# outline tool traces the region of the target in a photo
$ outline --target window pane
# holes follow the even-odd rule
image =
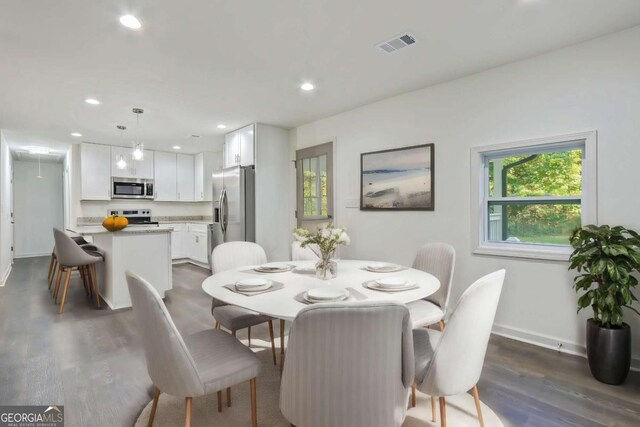
[[[581,226],[581,207],[579,202],[572,201],[565,203],[546,204],[536,203],[507,203],[489,202],[488,241],[497,241],[567,245],[569,244],[569,238],[574,229]]]
[[[489,197],[518,197],[541,196],[578,196],[582,194],[582,165],[583,149],[577,149],[529,155],[509,156],[489,160]]]
[[[304,217],[314,217],[327,216],[327,202],[328,198],[327,191],[327,155],[303,159],[302,163],[303,185],[303,197]]]

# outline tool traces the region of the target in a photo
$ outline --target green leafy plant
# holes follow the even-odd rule
[[[578,301],[578,312],[588,306],[592,307],[595,321],[605,328],[617,328],[623,325],[623,306],[640,314],[632,305],[637,299],[632,292],[633,288],[638,285],[638,279],[632,275],[640,269],[640,236],[634,231],[621,226],[611,227],[607,225],[600,226],[588,225],[574,231],[570,239],[570,243],[574,250],[570,257],[570,270],[577,270],[580,274],[574,278],[576,292],[583,292]]]

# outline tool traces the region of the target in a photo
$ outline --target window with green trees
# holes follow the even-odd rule
[[[488,170],[487,194],[488,222],[488,241],[558,245],[569,245],[569,238],[573,230],[581,225],[581,200],[583,189],[582,170],[583,166],[584,146],[578,143],[558,147],[533,150],[529,152],[522,150],[492,155],[486,158],[485,166]]]

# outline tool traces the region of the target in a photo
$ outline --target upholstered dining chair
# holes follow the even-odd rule
[[[61,287],[62,291],[59,313],[63,313],[72,270],[77,269],[81,274],[87,294],[95,297],[95,301],[98,308],[100,307],[100,297],[98,291],[98,286],[96,268],[96,264],[103,261],[103,258],[89,253],[80,246],[69,236],[59,229],[55,228],[53,230],[55,245],[54,251],[58,267],[58,271],[57,278],[53,293],[54,300],[57,304],[57,298]],[[64,283],[62,283],[62,275],[65,274]]]
[[[290,329],[287,353],[281,380],[280,407],[282,413],[289,422],[297,427],[333,427],[337,426],[362,427],[381,427],[400,426],[405,418],[410,387],[414,378],[413,346],[410,317],[406,306],[393,302],[369,302],[337,303],[318,304],[303,308],[296,317]]]
[[[460,394],[472,390],[480,426],[484,426],[477,385],[484,362],[487,347],[505,276],[505,270],[500,270],[480,278],[463,293],[451,315],[444,331],[422,328],[413,330],[415,358],[415,379],[418,389],[431,396],[432,414],[432,421],[436,421],[435,397],[439,398],[441,426],[446,427],[446,397]]]
[[[48,286],[50,290],[55,277],[58,266],[57,257],[54,243],[54,248],[52,251],[49,270],[48,275]],[[70,236],[73,241],[84,249],[98,250],[98,248],[88,242],[81,236]]]
[[[291,246],[291,261],[318,261],[319,259],[318,255],[309,247],[301,247],[301,243],[297,241],[294,241]]]
[[[440,287],[437,292],[422,300],[415,301],[407,304],[411,315],[413,327],[417,328],[438,323],[441,331],[444,327],[444,319],[446,312],[448,306],[455,263],[455,250],[451,245],[444,243],[431,243],[422,247],[418,252],[413,264],[413,268],[419,269],[435,276],[440,282]]]
[[[154,397],[148,425],[152,426],[161,391],[170,395],[185,398],[185,427],[191,426],[191,409],[193,397],[217,393],[218,403],[218,411],[221,411],[221,393],[223,389],[246,381],[250,381],[251,401],[251,418],[253,427],[257,427],[256,378],[260,371],[261,365],[256,355],[228,333],[214,329],[207,330],[183,337],[177,329],[158,292],[141,277],[130,272],[126,272],[126,277],[140,338],[144,349],[148,373],[155,387]]]

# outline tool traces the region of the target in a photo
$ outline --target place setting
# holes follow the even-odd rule
[[[383,292],[390,292],[388,293],[401,292],[411,290],[419,288],[417,284],[401,277],[393,276],[389,277],[385,277],[367,281],[363,283],[363,287],[373,290]]]
[[[381,262],[373,262],[369,263],[363,267],[363,270],[376,273],[388,273],[401,271],[406,269],[406,267],[399,265],[391,263]]]
[[[263,278],[247,278],[236,281],[234,284],[228,284],[223,287],[233,292],[247,296],[252,296],[275,291],[283,288],[284,284],[282,283]]]
[[[288,272],[294,269],[295,266],[286,263],[278,262],[274,262],[270,263],[262,264],[258,266],[253,268],[254,271],[262,273],[279,273]]]
[[[363,300],[367,297],[352,288],[344,288],[332,286],[324,286],[310,289],[295,296],[295,300],[304,304],[317,304],[341,302]]]

